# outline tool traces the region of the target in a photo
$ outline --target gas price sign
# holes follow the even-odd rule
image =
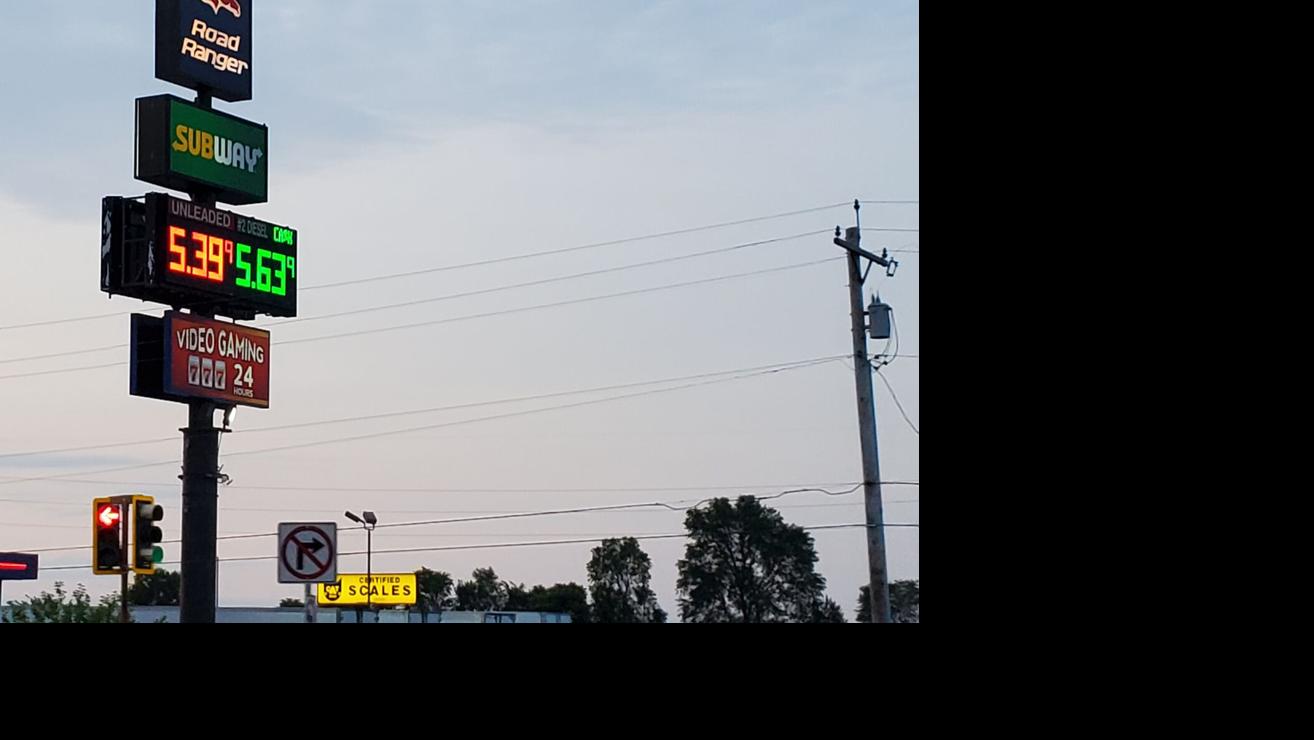
[[[295,318],[297,305],[297,230],[162,194],[148,194],[143,205],[137,200],[114,198],[105,199],[102,290],[169,305],[208,308],[223,315],[240,318],[261,314]]]

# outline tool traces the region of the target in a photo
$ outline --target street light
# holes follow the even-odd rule
[[[372,532],[377,524],[377,517],[373,511],[363,511],[363,520],[347,510],[345,516],[356,523],[361,524],[367,532],[367,579],[366,583],[367,593],[367,610],[372,612]]]

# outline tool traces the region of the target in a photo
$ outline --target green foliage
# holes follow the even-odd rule
[[[152,575],[135,575],[128,593],[128,602],[130,606],[180,606],[181,573],[157,569]]]
[[[9,601],[10,613],[4,621],[8,623],[117,623],[120,619],[120,601],[117,595],[102,597],[98,604],[92,604],[85,587],[81,584],[70,594],[65,591],[63,582],[55,583],[55,593],[44,592],[39,596],[23,601]]]
[[[893,623],[919,623],[919,580],[912,581],[900,581],[890,584],[891,614]],[[865,623],[871,623],[871,603],[869,586],[861,586],[856,622]]]
[[[525,611],[570,614],[573,623],[589,623],[592,619],[586,590],[583,586],[573,583],[557,584],[549,588],[537,585],[529,592],[528,607]]]
[[[459,582],[455,589],[454,609],[462,611],[532,612],[570,613],[573,622],[586,623],[591,621],[586,589],[578,584],[558,584],[551,587],[535,586],[531,589],[526,589],[525,585],[500,580],[492,568],[476,569],[472,574],[472,580]]]
[[[778,512],[762,505],[756,498],[745,496],[733,504],[727,499],[714,499],[707,507],[690,510],[686,517],[686,528],[690,538],[684,559],[679,562],[678,594],[682,617],[686,622],[777,623],[803,623],[819,621],[821,616],[834,617],[834,610],[828,608],[824,597],[825,579],[815,569],[817,560],[812,537],[800,527],[787,524]]]
[[[462,611],[505,611],[508,600],[509,585],[500,582],[493,568],[484,568],[473,571],[471,581],[460,581],[455,589],[456,601],[456,609]]]
[[[814,623],[827,623],[842,624],[846,622],[842,607],[833,600],[829,598],[825,598],[817,607],[814,611],[811,621]]]
[[[453,608],[456,602],[453,596],[454,582],[450,574],[425,568],[416,571],[417,581],[417,605],[422,613],[439,613]]]
[[[606,540],[592,551],[592,557],[588,565],[589,590],[593,601],[593,620],[600,623],[665,623],[667,614],[660,608],[650,587],[651,560],[634,538]]]

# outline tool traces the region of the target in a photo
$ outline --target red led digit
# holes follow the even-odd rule
[[[179,227],[169,227],[169,243],[170,257],[169,270],[173,272],[187,273],[187,253],[185,248],[179,243],[179,239],[185,238],[186,234],[185,230]]]
[[[208,245],[209,239],[207,235],[200,232],[193,232],[191,239],[198,244],[199,248],[194,253],[200,261],[200,266],[190,268],[190,274],[199,277],[206,277],[209,271],[208,262]]]
[[[219,237],[210,236],[209,239],[209,246],[210,268],[207,274],[209,280],[222,283],[224,278],[224,240]]]

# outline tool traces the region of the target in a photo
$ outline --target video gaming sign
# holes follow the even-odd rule
[[[252,98],[252,0],[156,0],[156,78],[210,94],[216,98],[230,102],[248,101]]]

